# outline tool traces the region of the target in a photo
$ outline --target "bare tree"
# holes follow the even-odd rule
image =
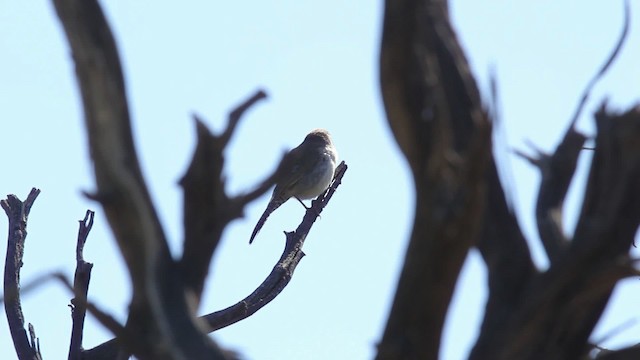
[[[69,359],[107,359],[126,358],[130,353],[142,359],[219,359],[234,358],[233,353],[222,351],[207,334],[246,318],[273,300],[288,283],[297,265],[304,255],[302,248],[307,233],[332,196],[347,168],[344,162],[339,165],[329,189],[314,200],[297,229],[287,234],[285,248],[281,257],[265,280],[255,291],[234,306],[200,317],[195,316],[212,258],[225,227],[233,220],[241,216],[244,206],[266,192],[283,170],[279,168],[253,189],[237,196],[230,196],[225,192],[223,172],[224,162],[223,153],[245,111],[267,95],[259,90],[230,113],[226,128],[220,135],[212,134],[200,119],[196,117],[197,143],[189,168],[180,183],[184,194],[184,240],[182,257],[173,259],[141,172],[132,136],[124,81],[116,44],[98,1],[70,0],[53,0],[55,8],[66,33],[76,67],[76,72],[84,107],[85,122],[96,181],[96,192],[86,195],[100,204],[114,234],[131,278],[133,292],[126,324],[120,324],[108,314],[86,301],[92,265],[84,260],[83,249],[93,222],[93,212],[89,211],[80,226],[77,242],[77,267],[73,285],[62,274],[56,273],[49,276],[61,280],[73,293],[73,322]],[[41,357],[34,329],[30,326],[30,340],[26,335],[19,294],[19,274],[25,242],[28,212],[40,191],[34,188],[24,203],[12,194],[1,203],[11,222],[5,276],[4,302],[17,354],[20,359],[37,359]],[[82,333],[86,311],[90,312],[115,335],[114,339],[89,350],[82,349]]]
[[[463,261],[472,246],[480,250],[488,269],[489,294],[481,330],[470,359],[640,359],[640,347],[597,352],[588,339],[619,280],[639,274],[629,253],[640,219],[640,107],[621,113],[609,112],[604,104],[595,115],[597,131],[593,158],[581,213],[574,235],[567,239],[560,219],[564,200],[586,137],[575,129],[575,122],[589,94],[590,88],[612,63],[624,41],[628,27],[628,7],[624,31],[614,51],[594,79],[558,147],[552,154],[522,155],[542,172],[536,215],[539,234],[550,261],[547,271],[534,267],[526,239],[505,196],[492,153],[492,120],[482,105],[478,89],[450,22],[446,0],[386,1],[380,59],[380,82],[389,125],[413,172],[416,194],[416,211],[412,234],[386,327],[378,348],[377,359],[437,359],[445,317]],[[244,195],[232,197],[224,193],[223,152],[244,112],[266,95],[260,90],[230,113],[226,129],[216,136],[196,117],[198,143],[190,165],[181,182],[184,193],[184,253],[180,259],[172,258],[142,175],[131,134],[126,93],[116,46],[100,7],[95,0],[53,0],[74,56],[96,179],[96,192],[88,195],[100,203],[117,240],[134,287],[127,324],[121,324],[86,300],[91,268],[81,254],[93,221],[92,211],[80,222],[76,253],[77,267],[73,285],[61,274],[52,274],[73,291],[73,322],[69,359],[117,359],[133,354],[142,359],[221,359],[234,357],[217,346],[206,334],[248,317],[277,295],[290,279],[303,254],[301,248],[309,229],[340,183],[347,165],[341,164],[331,187],[313,203],[296,231],[288,234],[283,255],[263,284],[238,304],[202,317],[195,316],[212,257],[226,224],[240,216],[244,206],[268,190],[279,170]],[[20,305],[19,276],[29,211],[39,192],[35,188],[24,202],[12,195],[2,201],[10,226],[5,278],[4,302],[17,354],[22,359],[41,358],[35,331],[30,327],[28,337]],[[114,339],[89,350],[82,349],[82,329],[87,310],[116,335]]]
[[[629,254],[640,219],[640,107],[633,108],[621,114],[609,112],[604,105],[595,115],[597,131],[594,154],[580,218],[573,239],[565,238],[559,215],[585,139],[575,128],[576,114],[555,152],[528,159],[541,170],[542,176],[536,211],[538,230],[551,264],[545,272],[534,267],[525,237],[506,201],[491,151],[490,121],[482,106],[479,93],[449,19],[447,2],[439,0],[386,1],[382,42],[380,77],[385,108],[391,128],[411,167],[416,185],[416,211],[413,230],[393,305],[382,340],[378,347],[377,359],[437,359],[445,317],[463,261],[472,245],[479,249],[488,268],[489,294],[480,334],[470,355],[470,359],[576,359],[588,357],[594,345],[589,343],[589,336],[601,315],[617,282],[638,273]],[[602,359],[640,358],[640,347],[600,355]],[[627,18],[619,44],[594,81],[608,68],[620,49],[628,30],[628,5]],[[588,88],[578,114],[589,93]]]

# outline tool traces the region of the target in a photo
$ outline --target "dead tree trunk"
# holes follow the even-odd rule
[[[537,207],[538,229],[551,264],[547,271],[539,271],[533,264],[525,237],[505,199],[491,151],[491,124],[482,106],[475,82],[449,20],[447,2],[440,0],[390,1],[386,2],[380,60],[380,78],[384,104],[390,126],[412,170],[417,195],[414,225],[402,272],[384,334],[378,348],[377,359],[437,359],[445,317],[463,261],[472,245],[480,250],[488,270],[490,292],[480,333],[470,359],[584,359],[593,348],[588,340],[618,280],[637,274],[629,254],[640,220],[640,107],[621,114],[609,112],[604,105],[595,116],[597,131],[595,151],[580,217],[574,236],[568,240],[559,221],[563,203],[586,137],[574,129],[575,118],[557,149],[552,155],[541,154],[529,160],[541,169],[542,179]],[[640,358],[640,348],[602,354],[599,358]],[[617,54],[626,33],[626,27],[620,42],[598,76],[605,71]]]

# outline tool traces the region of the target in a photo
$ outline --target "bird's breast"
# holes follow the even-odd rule
[[[335,163],[335,155],[330,153],[323,152],[320,159],[315,167],[308,174],[301,178],[296,187],[297,192],[296,196],[301,199],[308,199],[316,197],[326,190],[332,181],[336,164]]]

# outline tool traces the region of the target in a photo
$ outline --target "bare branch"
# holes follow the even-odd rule
[[[187,172],[180,181],[183,191],[183,221],[184,235],[183,254],[179,264],[185,287],[191,294],[194,307],[198,305],[213,254],[225,227],[234,217],[228,213],[228,199],[224,190],[225,186],[225,180],[222,174],[224,166],[223,147],[219,138],[215,137],[207,128],[203,121],[194,115],[197,134],[197,145]]]
[[[29,322],[28,327],[29,335],[31,347],[35,350],[38,355],[39,358],[43,357],[41,355],[39,339],[36,335],[34,326],[30,323]]]
[[[562,251],[568,246],[568,241],[565,236],[562,221],[562,212],[564,201],[576,169],[579,156],[586,137],[571,126],[552,155],[547,154],[531,145],[535,150],[537,155],[533,157],[516,150],[516,154],[522,157],[538,168],[541,174],[541,184],[537,199],[536,212],[537,225],[540,238],[551,263],[557,260]]]
[[[220,240],[223,231],[230,221],[241,216],[246,202],[230,199],[225,192],[224,163],[224,150],[238,123],[244,113],[259,100],[266,98],[266,94],[261,90],[240,105],[230,113],[227,128],[221,136],[215,136],[209,131],[204,123],[198,116],[194,115],[198,142],[187,172],[180,181],[184,193],[183,214],[184,236],[183,255],[179,264],[185,287],[189,292],[194,309],[199,303],[213,254]],[[258,197],[266,191],[275,183],[273,174],[269,179],[249,195]]]
[[[94,304],[80,297],[81,294],[76,293],[74,287],[66,276],[60,272],[54,272],[46,276],[43,280],[54,279],[59,280],[74,296],[77,304],[85,307],[97,320],[114,334],[122,338],[126,341],[130,341],[126,329],[112,316],[106,312],[100,309]],[[132,340],[129,345],[134,346]]]
[[[519,306],[522,300],[526,295],[526,285],[537,273],[524,235],[521,230],[514,212],[509,208],[505,194],[500,182],[495,162],[491,161],[487,170],[487,202],[484,214],[484,227],[477,245],[487,267],[489,295],[479,336],[469,358],[473,360],[491,359],[496,349],[496,341],[505,335],[505,324]]]
[[[584,90],[583,95],[562,141],[551,157],[538,151],[538,158],[532,158],[520,152],[516,152],[541,170],[542,181],[536,207],[536,218],[540,237],[551,262],[555,261],[568,244],[562,224],[562,206],[572,178],[576,168],[579,155],[583,147],[586,137],[575,130],[575,125],[592,89],[606,72],[618,55],[628,35],[630,18],[628,1],[625,2],[623,30],[614,49],[606,61]]]
[[[542,162],[546,160],[549,156],[548,154],[542,152],[536,151],[536,155],[534,156],[528,154],[523,151],[518,149],[513,149],[513,153],[518,156],[530,163],[530,164],[539,168],[542,166]]]
[[[551,263],[553,263],[568,244],[562,223],[562,212],[564,201],[576,169],[579,156],[586,137],[570,127],[554,154],[541,161],[540,167],[542,179],[536,205],[536,217],[539,234]]]
[[[279,260],[263,283],[251,294],[244,299],[228,308],[203,316],[210,328],[211,332],[228,326],[252,315],[273,300],[289,283],[296,267],[304,255],[302,248],[307,235],[316,219],[328,203],[337,188],[341,184],[342,178],[348,167],[344,161],[337,166],[333,182],[327,191],[312,202],[312,206],[307,210],[301,223],[294,232],[286,233],[286,242],[284,251]]]
[[[279,162],[278,168],[252,190],[249,191],[244,194],[238,195],[231,199],[232,206],[230,207],[234,208],[241,209],[249,203],[261,196],[274,186],[276,180],[280,175],[282,168],[284,157],[284,153]]]
[[[617,43],[608,58],[600,69],[590,81],[584,91],[581,99],[570,123],[570,128],[574,128],[577,121],[590,95],[592,89],[607,71],[618,55],[627,38],[630,24],[630,11],[629,0],[624,0],[624,19],[623,28]]]
[[[326,193],[321,195],[312,202],[312,206],[306,212],[302,222],[294,233],[287,233],[285,249],[280,259],[264,282],[251,294],[241,301],[225,309],[199,317],[207,325],[210,332],[223,328],[250,316],[274,299],[286,286],[291,278],[296,267],[303,256],[302,246],[311,227],[316,218],[322,211],[332,197],[347,169],[347,165],[343,161],[336,169],[334,180]],[[112,339],[91,349],[85,351],[84,354],[87,359],[115,359],[117,352],[118,344],[117,339]]]
[[[76,267],[73,287],[74,297],[71,301],[72,317],[72,328],[68,360],[77,360],[81,359],[83,334],[86,312],[87,296],[93,264],[86,262],[83,255],[83,250],[94,221],[94,211],[87,210],[85,218],[79,222],[76,251]]]
[[[148,288],[146,275],[155,262],[159,252],[168,252],[163,234],[142,175],[130,128],[130,120],[124,82],[115,41],[97,1],[54,0],[55,7],[66,32],[75,62],[77,75],[83,99],[86,125],[88,131],[90,150],[94,164],[97,187],[97,193],[126,262],[133,282],[134,296],[144,298],[153,295],[138,293]]]
[[[52,272],[40,276],[33,279],[24,286],[21,287],[21,292],[26,293],[52,280],[58,281],[68,290],[73,294],[79,304],[85,307],[88,312],[95,316],[97,320],[103,324],[109,330],[116,335],[125,336],[125,330],[123,326],[116,321],[113,317],[90,302],[85,298],[84,300],[79,297],[69,279],[61,272]],[[7,302],[11,299],[5,296],[2,300],[2,302]]]
[[[527,295],[518,312],[514,313],[505,327],[506,337],[500,340],[499,344],[506,345],[498,359],[568,359],[582,357],[587,350],[588,338],[605,308],[617,280],[635,273],[625,260],[631,247],[640,222],[640,185],[637,180],[640,175],[640,106],[623,114],[611,114],[602,109],[596,114],[597,134],[595,152],[581,213],[573,240],[569,246],[552,265],[548,271],[533,279],[527,287]]]
[[[23,264],[23,259],[27,230],[27,223],[30,210],[41,190],[32,188],[26,200],[22,202],[14,195],[8,195],[6,200],[0,200],[0,205],[4,209],[7,216],[9,229],[8,233],[7,250],[5,261],[4,280],[4,296],[3,301],[8,322],[15,349],[19,359],[30,359],[37,360],[41,359],[39,345],[33,327],[29,323],[29,338],[24,327],[24,316],[22,312],[20,296],[20,270]]]
[[[390,1],[385,1],[385,8],[380,60],[381,64],[380,73],[381,89],[388,121],[396,139],[411,168],[416,186],[416,213],[411,237],[393,304],[376,359],[437,359],[445,317],[460,270],[470,247],[476,242],[480,227],[485,198],[485,168],[491,156],[491,125],[481,106],[480,96],[476,84],[450,22],[446,1],[435,0],[419,1]]]
[[[227,126],[220,138],[221,147],[226,147],[231,137],[235,131],[237,125],[244,114],[247,110],[259,101],[267,98],[267,94],[262,90],[258,90],[255,94],[236,107],[236,109],[229,114]]]
[[[153,205],[141,171],[132,136],[124,82],[116,44],[101,8],[96,0],[53,0],[57,13],[64,28],[76,66],[76,72],[83,101],[90,151],[94,164],[97,192],[95,198],[99,199],[126,263],[132,281],[133,293],[126,329],[127,336],[135,336],[136,342],[121,339],[123,345],[136,345],[128,350],[141,358],[166,359],[184,358],[197,359],[222,359],[223,355],[211,340],[194,323],[193,314],[195,310],[187,303],[183,281],[176,262],[172,259],[164,233]]]

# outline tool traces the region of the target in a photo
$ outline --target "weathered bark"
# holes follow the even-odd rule
[[[413,230],[391,312],[378,351],[377,359],[437,359],[443,325],[460,268],[470,246],[478,246],[488,268],[489,296],[480,333],[470,359],[577,359],[587,356],[593,347],[588,340],[608,301],[615,284],[621,279],[638,273],[628,253],[640,222],[640,107],[622,114],[612,114],[603,107],[596,115],[597,134],[594,158],[578,226],[572,238],[566,237],[561,221],[562,207],[586,137],[575,130],[575,117],[555,153],[526,158],[541,169],[542,179],[536,213],[540,235],[551,264],[547,271],[539,271],[534,267],[526,240],[513,212],[508,206],[491,151],[488,120],[481,108],[478,91],[449,21],[446,1],[436,0],[386,1],[381,51],[381,88],[389,124],[412,170],[416,189],[416,212]],[[611,64],[622,46],[628,29],[628,14],[620,41],[587,89],[576,114],[580,113],[592,86]],[[632,348],[614,353],[624,357],[638,352]]]
[[[640,108],[633,109],[623,114],[611,114],[603,107],[596,115],[597,134],[595,152],[579,221],[570,245],[558,255],[557,259],[548,270],[531,279],[527,285],[526,295],[517,310],[505,324],[505,337],[499,341],[504,345],[496,358],[507,359],[574,359],[585,355],[590,348],[587,340],[605,308],[614,287],[620,279],[636,274],[629,253],[640,222],[640,127]]]
[[[27,221],[32,205],[41,191],[33,187],[25,202],[20,201],[15,195],[9,195],[6,200],[0,201],[0,203],[8,218],[9,229],[8,233],[7,250],[5,262],[3,288],[5,312],[18,359],[25,360],[38,360],[42,358],[38,342],[32,325],[29,323],[29,338],[24,327],[24,318],[20,296],[20,270],[23,264],[23,258],[27,233]]]
[[[100,202],[126,263],[132,283],[133,291],[129,317],[123,334],[119,334],[119,340],[127,350],[144,359],[218,359],[224,358],[213,342],[198,327],[186,298],[184,285],[176,262],[172,259],[166,239],[141,172],[132,136],[124,81],[116,45],[103,13],[96,1],[55,0],[54,4],[66,33],[76,67],[76,72],[84,106],[85,122],[88,134],[90,151],[93,160],[97,189],[92,197]]]
[[[480,97],[450,23],[445,1],[416,1],[386,1],[382,40],[380,73],[382,93],[389,124],[412,170],[416,191],[416,211],[412,233],[395,297],[383,337],[378,347],[377,359],[436,359],[439,351],[440,339],[445,317],[461,267],[469,249],[474,243],[479,232],[483,213],[486,187],[484,174],[491,155],[491,126],[480,106]]]
[[[73,286],[75,297],[71,300],[72,310],[72,328],[68,360],[78,360],[82,358],[82,353],[83,349],[82,345],[84,330],[85,318],[87,310],[87,297],[93,264],[84,260],[84,247],[92,227],[95,213],[88,209],[84,219],[80,221],[76,249],[76,266]]]

